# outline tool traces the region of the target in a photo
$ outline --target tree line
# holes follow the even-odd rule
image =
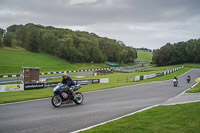
[[[155,50],[154,50],[152,59],[154,64],[155,64],[159,66],[163,66],[175,64],[190,63],[200,63],[200,39],[192,39],[185,42],[180,42],[172,44],[168,43],[164,46],[159,49]]]
[[[152,52],[152,50],[147,48],[141,47],[143,48],[134,48],[138,51],[143,51],[148,52]]]
[[[136,50],[132,47],[128,47],[121,41],[111,39],[104,37],[100,37],[93,33],[84,32],[78,31],[73,31],[69,29],[57,28],[51,26],[47,26],[37,25],[29,23],[25,25],[13,25],[8,27],[6,32],[0,28],[0,46],[6,46],[11,47],[16,45],[24,48],[30,51],[35,52],[43,52],[54,55],[61,58],[65,59],[71,62],[92,62],[99,63],[107,61],[113,62],[124,63],[133,62],[137,58],[137,54]]]

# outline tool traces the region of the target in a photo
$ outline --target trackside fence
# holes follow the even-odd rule
[[[179,67],[162,72],[153,74],[152,74],[147,75],[135,76],[135,82],[142,80],[148,79],[161,76],[169,74],[177,71],[184,68],[184,66],[180,66],[182,67]]]

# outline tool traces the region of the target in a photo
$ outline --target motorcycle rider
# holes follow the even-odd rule
[[[176,87],[178,84],[178,79],[175,74],[174,77],[173,82],[175,83],[176,81]],[[175,84],[174,85],[175,87]]]
[[[70,76],[65,73],[63,73],[62,76],[62,82],[65,86],[65,89],[69,89],[69,90],[73,95],[74,97],[75,95],[75,94],[73,90],[73,87],[70,87],[75,85],[75,84],[73,80],[72,80]]]
[[[190,81],[190,75],[188,75],[187,80],[188,84]]]

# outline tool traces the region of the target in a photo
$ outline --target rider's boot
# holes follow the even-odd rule
[[[76,95],[75,92],[74,92],[72,87],[69,89],[74,98],[75,99],[76,99]]]

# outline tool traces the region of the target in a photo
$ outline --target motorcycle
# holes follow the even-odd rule
[[[178,83],[178,80],[177,79],[173,79],[174,87],[177,87]]]
[[[69,91],[70,90],[65,88],[63,83],[60,83],[53,89],[54,95],[51,100],[53,106],[56,107],[60,107],[62,103],[63,104],[67,104],[72,103],[81,104],[83,101],[83,97],[82,93],[78,92],[74,92],[81,88],[80,84],[73,86],[72,86],[71,90],[72,88],[74,93],[73,94]]]

